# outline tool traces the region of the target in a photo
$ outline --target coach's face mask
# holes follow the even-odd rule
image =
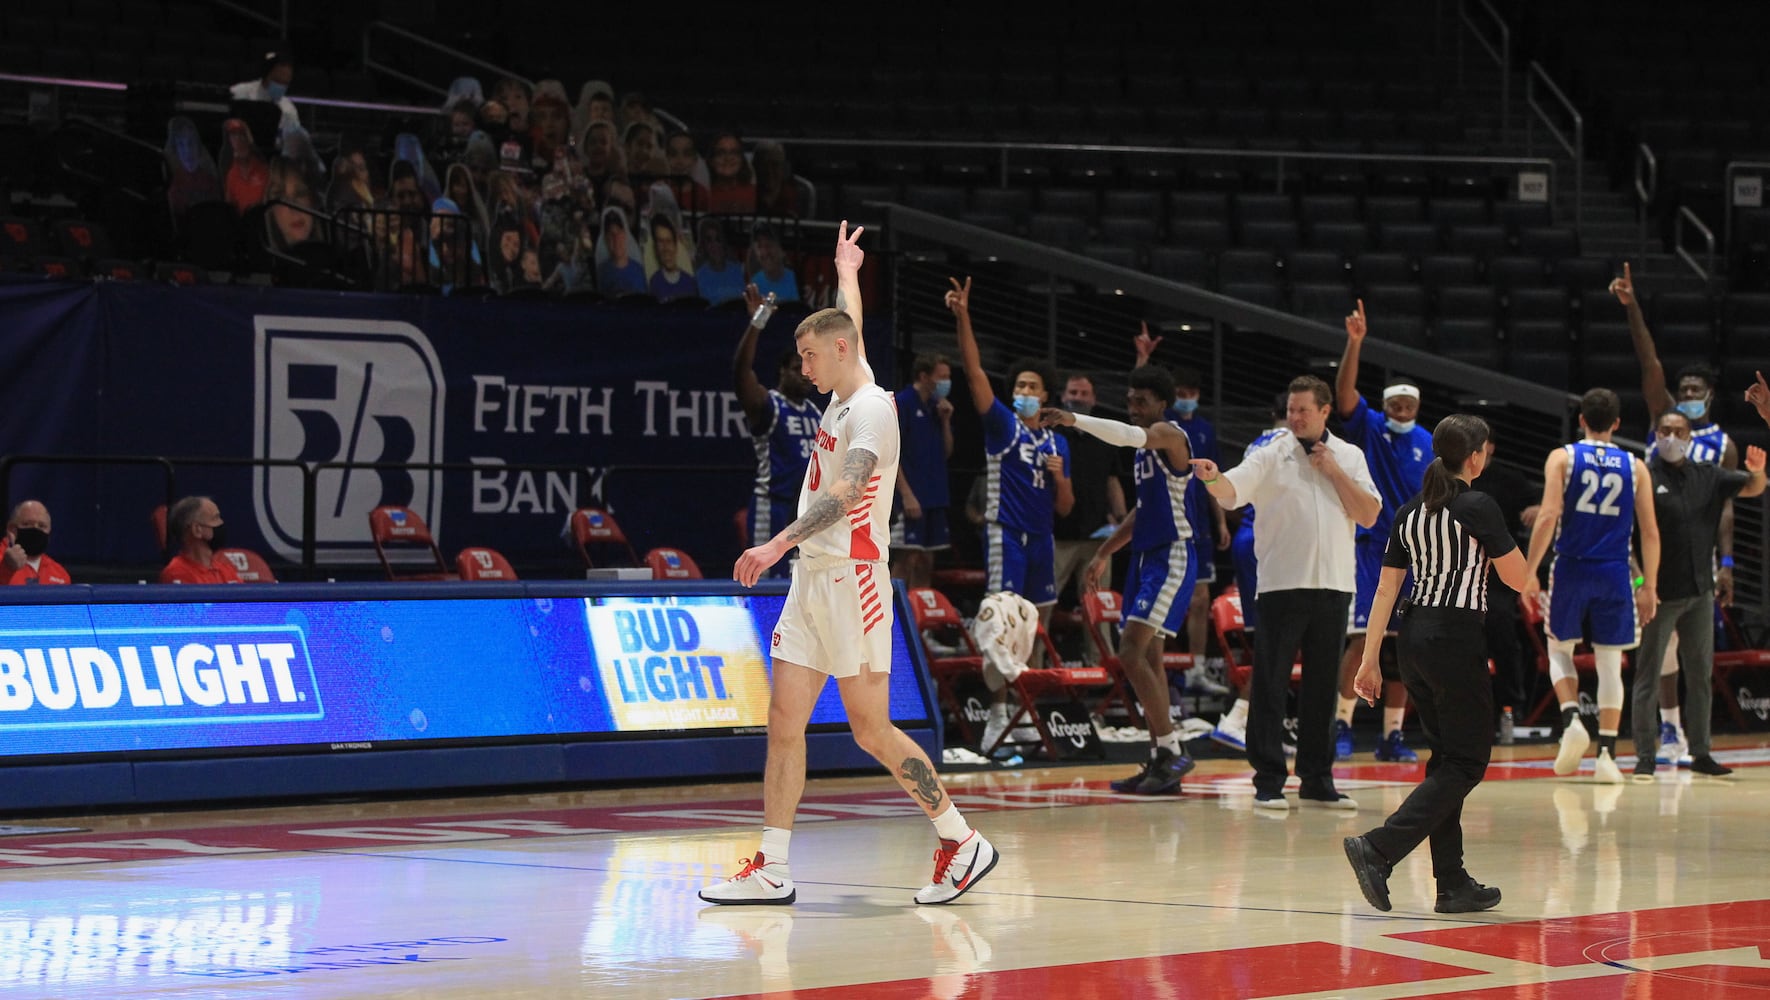
[[[49,539],[49,533],[39,528],[30,527],[16,529],[14,538],[15,542],[28,557],[35,558],[43,555],[46,551]]]
[[[1656,442],[1656,452],[1662,460],[1675,464],[1684,460],[1689,450],[1690,442],[1688,438],[1675,435],[1659,435]]]

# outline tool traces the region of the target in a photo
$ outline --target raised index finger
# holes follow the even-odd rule
[[[847,226],[847,222],[844,218],[840,223],[838,240],[840,244],[848,241]]]

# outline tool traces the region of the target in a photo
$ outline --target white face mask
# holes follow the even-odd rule
[[[1656,452],[1662,460],[1673,463],[1681,462],[1686,456],[1689,450],[1690,440],[1685,437],[1660,435],[1656,441]]]
[[[1407,434],[1412,432],[1417,426],[1417,421],[1412,420],[1408,421],[1398,421],[1392,418],[1386,418],[1386,425],[1391,432],[1397,434]]]

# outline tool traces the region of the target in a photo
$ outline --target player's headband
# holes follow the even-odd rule
[[[1383,399],[1386,403],[1389,398],[1402,397],[1412,398],[1417,401],[1422,397],[1420,391],[1416,386],[1406,383],[1399,383],[1386,387],[1383,392]]]

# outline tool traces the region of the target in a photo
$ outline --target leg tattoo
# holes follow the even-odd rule
[[[902,763],[900,777],[915,784],[913,795],[931,809],[939,805],[943,797],[943,793],[938,777],[927,763],[919,758],[908,758]]]

